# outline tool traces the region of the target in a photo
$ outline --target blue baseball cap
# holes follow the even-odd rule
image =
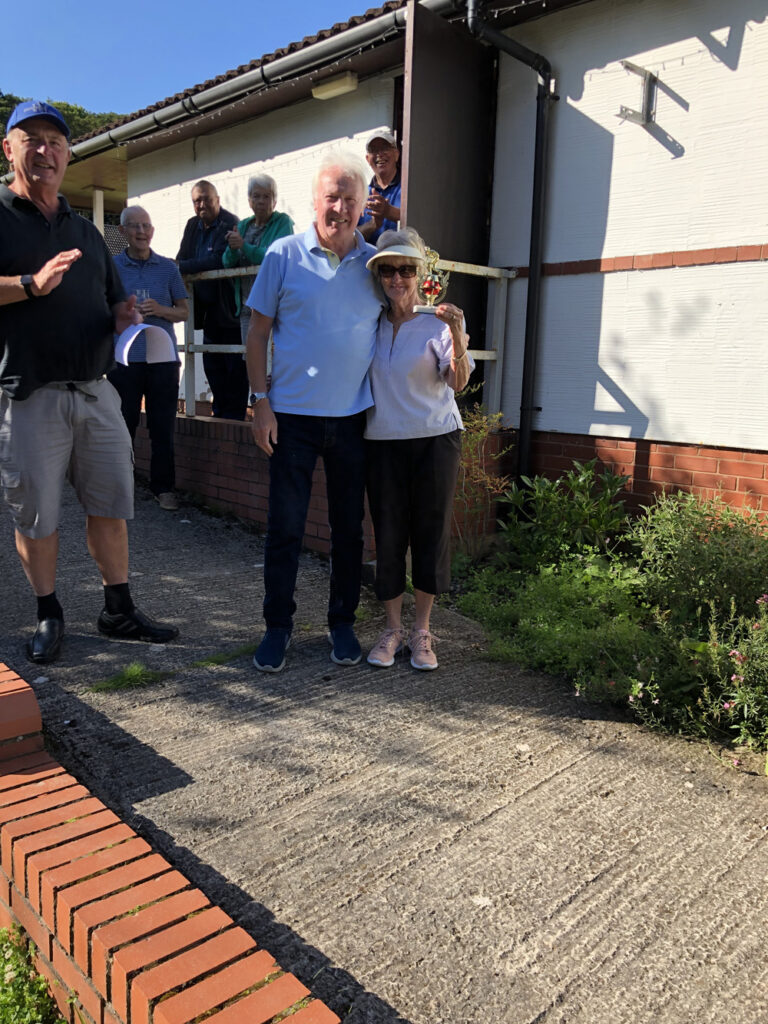
[[[43,101],[27,100],[18,104],[11,113],[6,126],[6,133],[29,119],[40,118],[51,122],[69,141],[70,137],[70,129],[60,112],[53,106]]]

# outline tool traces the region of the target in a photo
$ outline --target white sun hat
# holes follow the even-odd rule
[[[366,265],[367,269],[372,269],[373,264],[383,258],[389,256],[396,256],[407,257],[423,263],[425,258],[423,253],[414,246],[404,245],[393,245],[376,252],[368,261]]]

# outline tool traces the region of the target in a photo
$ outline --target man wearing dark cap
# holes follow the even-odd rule
[[[397,230],[400,217],[401,195],[401,178],[399,164],[400,153],[394,134],[385,129],[371,135],[366,144],[366,159],[374,174],[369,184],[368,195],[364,211],[358,227],[366,241],[375,244],[380,235],[387,230]]]
[[[58,192],[70,158],[69,128],[58,110],[45,102],[25,101],[15,108],[8,121],[2,148],[15,176],[10,188],[0,184],[0,481],[15,524],[16,549],[38,602],[38,626],[26,650],[31,661],[49,663],[58,656],[64,631],[63,612],[55,593],[60,505],[64,478],[69,478],[87,515],[86,544],[102,575],[106,604],[97,621],[99,632],[110,637],[166,643],[179,634],[177,629],[156,624],[133,605],[128,585],[128,545],[126,520],[134,515],[131,441],[121,414],[119,397],[104,376],[113,364],[113,334],[141,321],[133,296],[127,298],[101,235],[91,223],[76,215]]]

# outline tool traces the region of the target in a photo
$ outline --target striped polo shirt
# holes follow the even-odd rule
[[[129,256],[127,249],[113,258],[124,287],[128,295],[135,294],[140,289],[147,291],[150,297],[164,307],[172,307],[176,301],[188,298],[177,264],[171,259],[160,256],[150,249],[150,256],[145,260],[136,259]],[[142,332],[131,347],[129,355],[129,362],[146,362],[146,343]],[[150,316],[144,319],[146,324],[160,327],[166,331],[175,343],[176,337],[173,324],[163,318]]]

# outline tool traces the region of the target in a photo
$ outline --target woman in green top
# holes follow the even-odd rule
[[[273,178],[266,174],[257,174],[248,179],[248,201],[254,215],[239,222],[236,228],[227,234],[228,246],[223,255],[223,265],[227,268],[256,265],[261,263],[270,244],[278,238],[293,234],[294,226],[292,219],[285,213],[276,212],[277,187]],[[240,320],[242,342],[245,343],[250,322],[250,310],[244,305],[255,279],[252,275],[234,279],[236,307]]]

